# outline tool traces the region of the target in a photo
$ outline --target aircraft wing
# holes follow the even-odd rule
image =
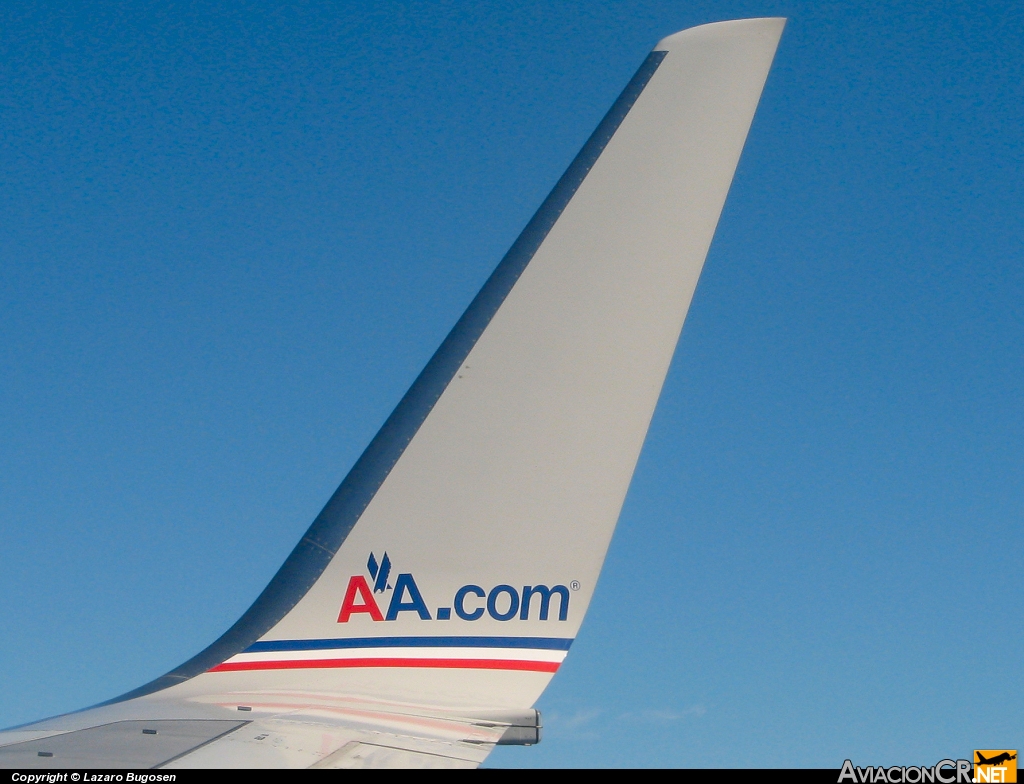
[[[491,711],[483,715],[459,715],[434,705],[395,704],[316,691],[259,690],[208,695],[191,701],[148,697],[82,711],[2,734],[0,769],[178,768],[475,768],[498,742],[526,743],[540,740],[537,711]]]
[[[235,625],[211,646],[168,674],[106,704],[0,733],[0,767],[473,767],[498,743],[537,743],[541,721],[532,707],[563,661],[582,622],[784,25],[783,19],[750,19],[705,25],[672,35],[658,44],[263,593]]]

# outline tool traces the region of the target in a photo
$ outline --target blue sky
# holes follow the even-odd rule
[[[94,704],[170,670],[218,636],[262,589],[657,39],[693,24],[747,16],[790,17],[589,614],[569,659],[539,703],[548,729],[539,747],[496,750],[491,765],[820,766],[929,763],[978,748],[1019,747],[1021,689],[1024,420],[1024,178],[1024,10],[1016,3],[643,2],[515,3],[4,3],[0,9],[0,727]]]

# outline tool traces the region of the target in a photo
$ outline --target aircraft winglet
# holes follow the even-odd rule
[[[444,755],[475,765],[495,742],[537,742],[540,722],[530,709],[564,659],[587,610],[663,383],[784,25],[783,19],[752,19],[704,25],[665,38],[656,46],[260,597],[233,627],[207,649],[167,675],[106,705],[36,726],[86,732],[100,721],[133,739],[138,719],[218,720],[235,729],[182,760],[226,760],[245,765],[271,752],[258,728],[274,726],[282,738],[305,721],[351,727],[325,746],[324,754],[294,758],[336,764]],[[437,732],[459,746],[376,746],[367,739],[341,747],[357,722],[402,722],[401,738]],[[188,729],[198,737],[220,730],[220,724]]]

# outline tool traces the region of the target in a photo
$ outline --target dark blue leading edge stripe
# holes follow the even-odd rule
[[[263,592],[237,622],[215,642],[187,662],[156,680],[103,704],[127,700],[166,688],[203,672],[251,646],[294,607],[324,571],[452,379],[565,208],[660,65],[668,52],[651,52],[536,213],[371,442]]]
[[[565,638],[527,637],[429,636],[385,637],[264,641],[256,642],[241,653],[341,649],[412,647],[512,648],[523,649],[569,650],[573,640]]]

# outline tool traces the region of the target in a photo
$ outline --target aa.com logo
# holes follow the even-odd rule
[[[856,766],[848,759],[844,761],[837,784],[1013,784],[1017,783],[1016,750],[974,750],[974,761],[963,759],[944,759],[932,766],[874,766],[862,767]]]
[[[574,581],[569,585],[526,585],[521,588],[508,584],[500,584],[487,589],[475,584],[464,585],[457,589],[452,597],[432,611],[411,573],[392,574],[392,563],[386,551],[379,562],[371,551],[366,566],[370,581],[362,574],[350,576],[337,623],[348,623],[353,616],[366,614],[374,621],[395,621],[404,613],[415,613],[420,620],[451,620],[453,612],[460,620],[475,621],[487,616],[499,621],[522,620],[567,620],[570,600],[570,586],[574,591],[580,586]],[[381,609],[389,592],[390,597],[386,611]]]

